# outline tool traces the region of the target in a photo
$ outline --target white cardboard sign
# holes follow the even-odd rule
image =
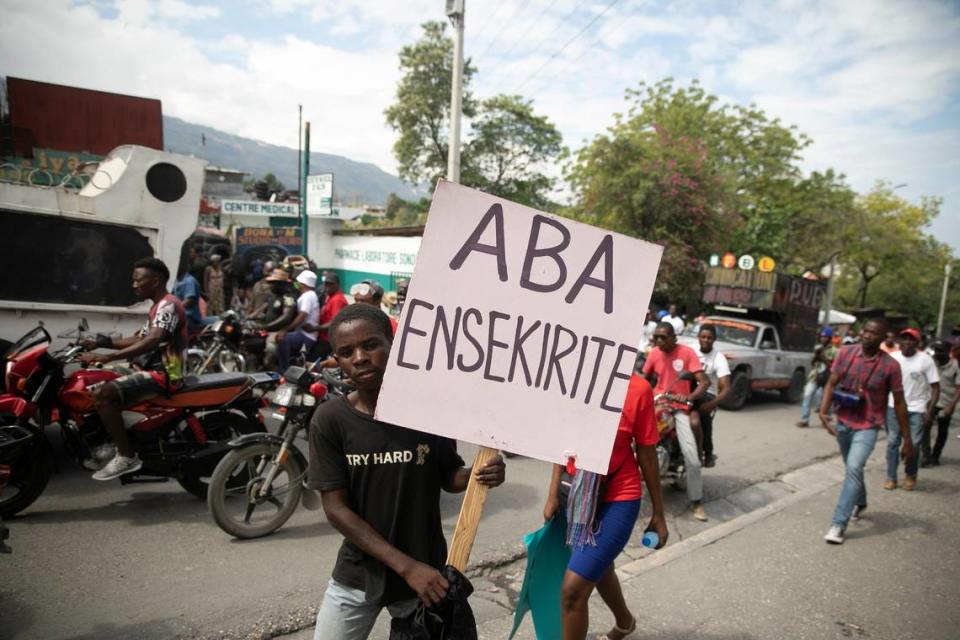
[[[378,420],[557,463],[575,457],[579,468],[606,474],[625,395],[663,247],[532,209],[442,180],[436,190],[375,412]]]

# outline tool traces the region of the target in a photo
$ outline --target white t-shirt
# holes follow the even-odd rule
[[[919,413],[925,412],[931,395],[929,386],[940,381],[938,369],[933,358],[924,352],[918,351],[912,356],[908,358],[903,355],[902,350],[889,354],[900,364],[905,398],[908,412]],[[894,407],[892,393],[889,399],[889,406]]]
[[[311,290],[307,290],[297,298],[297,310],[306,314],[306,318],[304,322],[316,326],[319,324],[320,306],[318,297],[315,291]],[[312,340],[316,341],[318,336],[318,332],[309,332],[304,330],[301,325],[299,331]]]
[[[716,395],[719,393],[718,382],[719,378],[731,375],[727,359],[717,348],[713,348],[709,353],[704,353],[697,348],[696,352],[704,372],[708,377],[710,381],[710,386],[707,392]]]
[[[664,321],[668,322],[673,326],[675,330],[675,334],[679,336],[683,332],[685,325],[682,319],[678,316],[670,316],[668,315],[663,318]]]
[[[642,350],[646,348],[652,339],[653,334],[656,328],[658,323],[652,320],[646,323],[643,330],[643,343],[641,346]]]

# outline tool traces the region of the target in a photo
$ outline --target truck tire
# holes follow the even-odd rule
[[[790,404],[795,404],[799,402],[803,399],[804,388],[806,384],[806,373],[802,368],[798,368],[794,372],[791,378],[789,386],[780,391],[780,396],[783,401]]]
[[[740,410],[744,405],[750,394],[750,381],[747,373],[741,370],[733,373],[730,384],[731,386],[730,391],[724,401],[720,406],[724,409],[732,411]]]

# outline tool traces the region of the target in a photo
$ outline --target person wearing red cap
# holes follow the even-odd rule
[[[915,453],[910,433],[900,367],[894,359],[879,348],[887,327],[886,319],[876,318],[866,322],[861,332],[861,343],[843,347],[834,362],[820,405],[819,416],[824,428],[836,438],[845,466],[844,480],[830,527],[824,538],[829,544],[843,544],[848,521],[858,519],[867,506],[867,495],[864,480],[864,467],[875,446],[880,429],[886,422],[885,412],[888,395],[894,398],[894,412],[903,440],[901,454],[904,459],[912,459]],[[830,415],[831,403],[834,409],[835,425]]]
[[[924,426],[931,421],[939,396],[939,373],[935,362],[930,355],[918,349],[921,338],[920,332],[912,327],[901,330],[898,336],[900,350],[890,354],[900,365],[910,430],[910,437],[915,450],[913,455],[904,460],[904,477],[903,490],[912,491],[915,487],[920,458]],[[887,479],[883,486],[885,490],[897,489],[897,469],[899,462],[898,450],[901,442],[901,434],[896,421],[892,395],[889,401],[886,426],[887,432]]]

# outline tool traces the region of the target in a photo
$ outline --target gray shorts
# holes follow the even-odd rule
[[[141,371],[122,376],[112,381],[119,390],[121,403],[125,405],[130,405],[139,403],[164,394],[168,391],[162,373]]]

